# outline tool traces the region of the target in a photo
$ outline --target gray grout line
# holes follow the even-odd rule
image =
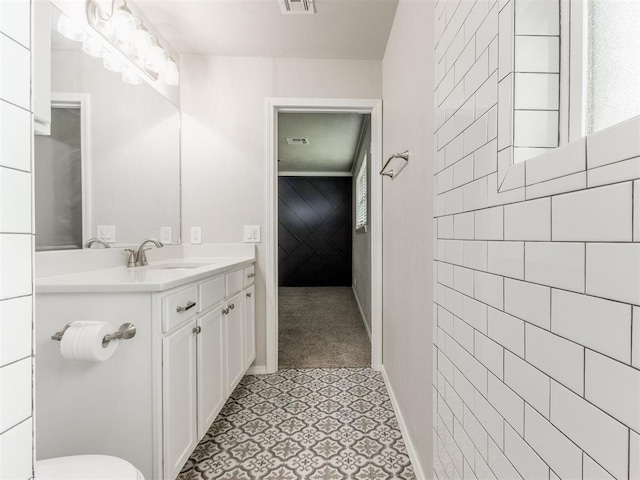
[[[540,412],[536,411],[538,410],[530,404],[522,397],[518,393],[514,391],[505,383],[505,386],[515,395],[523,401],[525,405],[527,405],[535,411],[542,415],[550,424],[571,442],[575,445],[584,453],[575,443],[572,439],[562,432],[556,425],[551,422],[550,418],[549,418]],[[504,423],[509,424],[510,427],[514,429],[521,438],[533,451],[537,453],[537,451],[528,443],[524,437],[524,429],[526,424],[525,420],[526,414],[525,416],[526,406],[523,410],[523,435],[521,436],[515,428],[504,418],[500,412],[496,410],[502,419]],[[488,436],[488,437],[492,438],[481,421],[478,418],[475,414],[473,409],[469,408],[462,397],[457,394],[457,392],[452,384],[452,389],[454,390],[462,402],[464,407],[466,407],[469,412],[481,426]],[[446,354],[440,350],[449,360],[452,364],[456,370],[458,370],[463,377],[468,381],[474,390],[474,393],[477,392],[484,397],[481,392],[477,390],[473,384],[466,376],[455,364],[452,360],[448,358]],[[454,417],[453,409],[449,405],[444,396],[442,396],[443,401],[451,411]],[[444,375],[443,375],[438,371],[442,376],[445,382],[451,384]],[[549,393],[549,417],[550,415],[550,411],[551,393]],[[571,391],[571,390],[559,382],[555,382],[564,387]],[[488,403],[495,409],[489,400],[485,397]],[[448,428],[444,422],[444,420],[442,420],[445,426],[448,432]],[[463,426],[464,428],[464,422],[459,422]],[[467,432],[467,437],[471,438],[469,434]],[[550,376],[549,378],[550,382],[552,380]],[[454,341],[456,340],[449,336]],[[543,459],[543,463],[547,464],[546,463]],[[494,374],[493,373],[489,371],[490,374]],[[605,468],[600,465],[603,469]],[[548,391],[551,392],[551,389]],[[437,412],[437,405],[436,410]],[[466,434],[466,428],[465,431]]]
[[[30,171],[21,169],[5,165],[0,165],[0,169],[4,169],[17,172],[31,175],[33,173]]]
[[[580,396],[573,390],[569,387],[564,384],[560,381],[554,378],[534,365],[528,362],[517,354],[513,352],[506,347],[501,345],[504,349],[513,355],[525,362],[532,367],[537,370],[549,379],[549,380],[554,382],[566,389],[569,392],[577,396],[587,403],[591,405],[603,413],[616,422],[631,430],[631,431],[635,431],[628,426],[624,424],[621,420],[615,417],[599,406],[588,399]],[[453,366],[457,368],[463,376],[463,377],[469,381],[471,385],[475,387],[474,383],[465,375],[463,371],[458,368],[456,364],[445,352],[440,349],[444,356],[451,362]],[[445,331],[442,331],[452,340],[462,348],[465,349],[459,342]],[[551,400],[551,387],[549,390],[549,412],[548,419],[551,424],[550,416]],[[482,365],[488,372],[492,371],[476,358],[474,357],[472,358]],[[478,393],[489,402],[488,394],[486,398],[478,389]],[[535,407],[527,402],[523,397],[520,397],[532,408],[537,411]],[[586,351],[589,348],[584,347]],[[544,415],[540,412],[546,418],[548,417]],[[602,355],[606,357],[606,355],[600,354]],[[636,432],[636,433],[640,434],[640,432]],[[508,387],[506,383],[504,384]]]
[[[0,102],[3,102],[7,104],[15,107],[20,109],[21,110],[30,114],[33,112],[27,108],[15,103],[3,98],[0,98]],[[3,33],[1,32],[0,32],[1,35]]]
[[[577,187],[571,190],[554,193],[532,198],[526,198],[522,200],[509,201],[503,204],[489,205],[485,207],[438,215],[434,215],[434,218],[438,218],[465,213],[480,211],[507,205],[512,205],[548,198],[555,197],[561,195],[567,195],[594,189],[617,185],[624,183],[633,182],[638,179],[626,179],[589,187]],[[581,171],[559,177],[527,186],[527,188],[532,186],[539,185],[584,172]],[[438,197],[454,191],[461,187],[457,187],[435,195]],[[508,192],[513,192],[526,187],[519,187],[514,189],[503,192],[498,192],[498,195]],[[495,171],[489,174],[476,180],[489,177],[495,174]],[[639,242],[627,241],[624,243],[637,243]],[[588,242],[592,242],[591,240],[587,240]]]
[[[17,423],[11,426],[0,432],[0,436],[4,435],[11,430],[12,430],[26,422],[33,418],[33,414],[21,420]]]
[[[595,348],[583,345],[570,338],[560,335],[556,332],[542,328],[535,324],[503,310],[500,310],[475,298],[471,297],[448,286],[443,284],[437,284],[456,292],[461,295],[476,301],[490,308],[500,311],[517,319],[529,325],[536,327],[549,333],[593,352],[601,355],[626,367],[636,370],[640,370],[640,368],[635,366],[630,363],[628,364],[607,354],[597,350]],[[459,317],[445,306],[438,303],[437,298],[433,300],[436,305],[473,328],[475,328],[463,318]],[[494,341],[492,338],[475,329],[479,332]],[[521,358],[517,353],[509,351]],[[500,345],[504,348],[508,350],[506,346]],[[577,292],[567,291],[575,294]],[[566,291],[561,289],[556,290]]]

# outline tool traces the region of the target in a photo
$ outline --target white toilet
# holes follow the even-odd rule
[[[104,455],[79,455],[75,456],[60,457],[36,461],[35,468],[35,480],[144,480],[142,473],[130,463],[120,458]]]

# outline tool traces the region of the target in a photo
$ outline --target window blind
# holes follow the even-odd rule
[[[366,154],[360,166],[356,179],[356,230],[366,227],[368,222],[367,201],[367,156]]]

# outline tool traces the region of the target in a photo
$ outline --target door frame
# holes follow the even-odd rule
[[[277,158],[278,140],[278,113],[311,113],[334,112],[362,113],[371,115],[371,159],[369,164],[371,171],[371,211],[369,212],[371,237],[371,365],[374,370],[381,370],[382,366],[382,196],[382,177],[377,173],[382,164],[382,100],[378,99],[296,98],[286,98],[272,97],[266,99],[266,149],[267,208],[266,217],[266,335],[267,373],[275,373],[278,369],[278,182]]]

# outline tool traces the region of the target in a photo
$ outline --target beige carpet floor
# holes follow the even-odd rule
[[[371,366],[371,345],[351,287],[279,287],[279,368],[355,367]]]

